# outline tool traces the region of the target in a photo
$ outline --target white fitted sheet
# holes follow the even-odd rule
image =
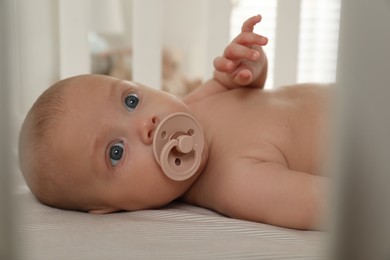
[[[17,195],[17,199],[21,208],[21,218],[17,223],[17,235],[21,242],[19,252],[22,259],[36,260],[55,259],[325,259],[325,232],[294,230],[263,224],[227,218],[209,210],[178,202],[172,203],[162,209],[133,212],[124,212],[105,215],[93,215],[79,212],[65,211],[45,206],[36,201],[31,192],[27,191]]]

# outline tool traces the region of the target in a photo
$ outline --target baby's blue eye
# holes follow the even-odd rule
[[[137,106],[139,102],[139,97],[135,94],[130,94],[126,96],[124,100],[124,104],[129,111],[133,111]]]
[[[123,155],[124,151],[124,147],[123,142],[119,142],[114,144],[110,147],[109,154],[109,156],[112,166],[115,166],[121,159]]]

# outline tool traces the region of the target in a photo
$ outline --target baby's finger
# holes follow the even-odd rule
[[[218,71],[228,73],[232,72],[234,69],[234,65],[233,61],[230,60],[224,57],[218,56],[220,57],[215,58],[214,61],[214,68]]]
[[[252,72],[248,69],[244,69],[240,71],[239,71],[234,78],[234,82],[239,85],[246,85],[250,83],[251,83],[252,79]]]
[[[261,35],[256,34],[251,32],[244,32],[240,34],[232,41],[235,43],[236,43],[249,46],[250,45],[259,45],[263,46],[267,44],[268,42],[268,38]]]
[[[255,25],[260,22],[262,18],[261,15],[257,15],[248,19],[243,23],[241,32],[252,32],[254,28]]]
[[[232,43],[225,49],[224,54],[223,56],[228,59],[232,60],[241,59],[245,59],[253,61],[255,61],[259,58],[260,54],[259,52],[255,50],[240,44]]]

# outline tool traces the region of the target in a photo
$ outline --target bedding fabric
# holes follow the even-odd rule
[[[17,237],[20,242],[19,254],[21,259],[35,260],[58,259],[209,259],[325,259],[324,251],[325,234],[321,232],[292,230],[263,224],[227,218],[209,210],[182,203],[172,203],[162,209],[133,212],[124,212],[105,215],[94,215],[78,212],[65,211],[41,205],[30,192],[26,191],[17,195],[18,204],[20,208],[20,218],[17,222]]]

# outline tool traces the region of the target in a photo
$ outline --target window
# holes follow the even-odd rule
[[[334,82],[336,75],[337,52],[338,42],[340,7],[340,0],[302,0],[301,7],[300,32],[298,60],[298,82]]]

